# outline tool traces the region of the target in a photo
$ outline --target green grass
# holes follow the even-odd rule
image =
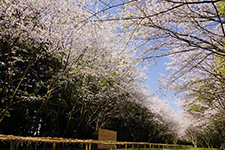
[[[219,149],[213,148],[190,148],[187,150],[217,150]]]
[[[219,149],[211,148],[163,148],[165,149],[160,148],[156,148],[151,150],[217,150]],[[150,150],[150,149],[149,148],[149,150]]]

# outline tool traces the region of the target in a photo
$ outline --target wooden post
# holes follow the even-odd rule
[[[45,150],[46,143],[44,143],[43,148],[43,150]]]
[[[134,150],[134,144],[132,144],[132,150]]]
[[[53,150],[56,150],[56,143],[53,143]]]
[[[86,142],[86,150],[88,150],[88,144]]]
[[[127,143],[125,146],[125,150],[127,150]]]
[[[89,150],[91,150],[91,143],[89,143]]]
[[[146,145],[144,145],[144,150],[146,150]]]
[[[10,150],[15,150],[15,141],[11,141],[11,143]]]
[[[117,145],[113,145],[115,146],[115,150],[117,150]]]
[[[30,150],[32,150],[32,143],[30,143]]]

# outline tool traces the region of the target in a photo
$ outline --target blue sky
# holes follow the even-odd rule
[[[172,92],[168,92],[161,94],[157,93],[157,92],[159,89],[159,84],[158,80],[161,76],[160,73],[167,75],[170,73],[168,72],[170,71],[166,70],[166,65],[163,63],[165,63],[169,60],[165,57],[161,57],[163,58],[160,58],[157,64],[153,65],[150,67],[149,68],[147,74],[148,72],[148,79],[147,83],[152,93],[150,94],[156,94],[155,96],[163,95],[161,99],[168,100],[170,105],[175,112],[177,112],[179,111],[179,107],[175,104],[176,98],[173,94]]]

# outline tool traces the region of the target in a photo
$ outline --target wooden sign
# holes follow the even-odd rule
[[[117,132],[115,131],[103,129],[99,129],[98,134],[98,140],[103,141],[117,141]],[[114,145],[110,145],[98,144],[98,149],[111,149],[113,146]]]

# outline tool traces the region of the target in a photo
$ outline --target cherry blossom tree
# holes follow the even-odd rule
[[[155,0],[147,1],[134,1],[128,4],[124,4],[124,8],[121,9],[121,13],[117,16],[115,15],[105,21],[123,20],[122,26],[124,30],[128,32],[125,39],[128,46],[133,44],[141,51],[144,60],[149,60],[165,56],[169,57],[169,61],[167,64],[171,74],[167,77],[163,77],[161,81],[163,86],[168,88],[169,91],[172,90],[177,94],[182,93],[189,93],[183,98],[186,102],[183,110],[190,114],[198,121],[189,126],[189,130],[187,127],[186,134],[192,136],[194,145],[197,146],[197,139],[199,135],[198,129],[204,127],[203,133],[209,133],[210,129],[215,129],[213,123],[220,120],[224,120],[224,69],[222,69],[224,64],[223,60],[225,55],[224,46],[224,38],[225,34],[224,29],[224,2],[218,0],[200,1],[191,0],[185,1],[161,0]],[[217,134],[217,139],[223,140],[223,136]],[[207,144],[209,139],[205,139]],[[206,137],[205,135],[201,135],[201,137]]]
[[[88,9],[90,3],[87,1],[83,2],[77,1],[56,1],[52,0],[48,1],[17,0],[11,1],[6,0],[0,1],[1,13],[1,28],[0,32],[1,42],[1,73],[1,91],[1,102],[0,117],[2,126],[8,128],[4,124],[4,119],[11,116],[13,112],[20,110],[25,116],[34,115],[31,119],[31,126],[27,132],[32,135],[38,135],[44,126],[43,120],[54,117],[45,115],[48,110],[52,110],[56,116],[60,115],[60,109],[69,108],[65,133],[60,133],[61,136],[66,135],[67,130],[71,125],[71,121],[76,113],[78,104],[81,117],[89,113],[86,123],[96,122],[102,116],[98,115],[100,110],[104,116],[103,120],[107,120],[108,115],[114,111],[114,109],[102,109],[106,106],[116,106],[112,100],[117,98],[125,94],[129,94],[130,101],[138,101],[135,91],[139,92],[144,74],[139,73],[138,66],[140,60],[136,59],[135,52],[123,46],[123,37],[117,34],[117,30],[121,25],[117,22],[112,23],[102,22],[95,22],[93,18],[106,18],[97,8],[93,10]],[[97,107],[89,107],[89,103]],[[53,122],[56,120],[52,119],[48,122]],[[59,104],[57,108],[55,104]],[[59,109],[55,112],[55,108]]]
[[[79,135],[78,130],[91,124],[95,123],[95,132],[101,127],[107,126],[110,122],[109,118],[118,113],[121,101],[140,102],[155,114],[155,120],[168,127],[173,132],[179,129],[178,135],[189,137],[197,147],[199,131],[206,133],[200,137],[210,145],[210,139],[220,136],[220,141],[224,141],[224,136],[218,133],[224,129],[224,117],[218,114],[224,114],[224,58],[225,54],[224,47],[224,3],[220,0],[183,0],[179,1],[171,0],[150,0],[142,1],[138,0],[124,1],[80,1],[50,0],[46,1],[40,0],[0,0],[0,38],[1,42],[0,63],[1,68],[0,91],[1,95],[0,122],[3,127],[4,120],[11,117],[12,113],[21,111],[24,116],[33,116],[29,121],[33,124],[22,131],[34,135],[43,135],[43,131],[52,125],[56,125],[58,136],[71,136],[67,134]],[[168,68],[171,72],[170,76],[162,78],[162,85],[177,93],[186,93],[182,99],[186,100],[182,104],[184,116],[192,121],[186,125],[183,117],[179,117],[171,111],[167,102],[157,99],[150,99],[148,95],[143,92],[145,75],[139,65],[142,60],[148,61],[165,56],[169,57]],[[211,137],[206,139],[212,129],[220,129]],[[84,118],[77,125],[75,117]],[[50,119],[49,124],[42,122],[55,117],[57,119]],[[65,128],[64,132],[59,131],[61,126]],[[60,124],[60,119],[64,120],[65,124]],[[54,129],[51,135],[55,135],[56,131]]]

